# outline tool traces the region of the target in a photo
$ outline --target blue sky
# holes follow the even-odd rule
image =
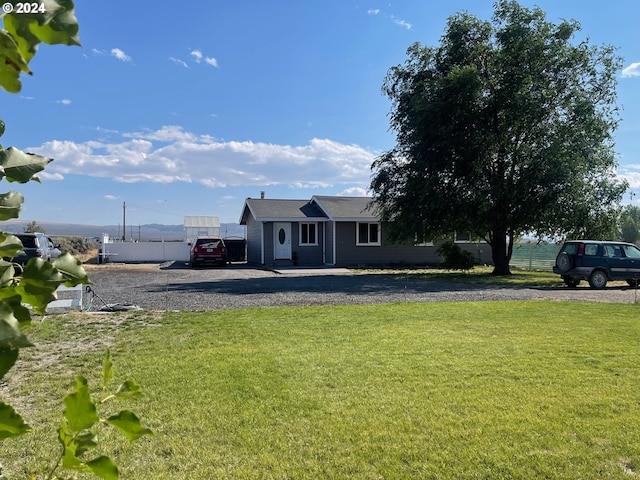
[[[127,203],[127,224],[181,224],[185,215],[218,215],[223,222],[238,222],[245,197],[258,197],[263,190],[268,198],[309,198],[314,195],[366,195],[373,158],[394,146],[394,134],[388,130],[389,101],[380,91],[387,69],[405,61],[407,47],[417,40],[425,45],[437,45],[449,16],[463,10],[488,20],[493,10],[491,1],[471,0],[432,1],[326,0],[167,1],[76,0],[82,47],[42,46],[31,64],[34,76],[24,78],[21,94],[2,93],[1,115],[8,127],[0,143],[55,158],[41,177],[42,183],[4,187],[22,192],[27,197],[21,218],[27,220],[97,224],[120,224],[123,204]],[[613,44],[624,59],[624,70],[619,73],[618,97],[623,121],[616,135],[620,172],[640,194],[640,35],[637,30],[640,8],[638,0],[541,0],[520,2],[527,6],[540,5],[551,21],[574,17],[594,45]]]

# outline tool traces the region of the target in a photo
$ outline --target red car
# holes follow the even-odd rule
[[[192,268],[202,265],[209,264],[215,264],[225,266],[228,264],[228,252],[223,240],[217,237],[198,237],[192,245],[190,256],[190,264]]]

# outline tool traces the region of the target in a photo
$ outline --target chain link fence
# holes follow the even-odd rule
[[[537,271],[552,271],[556,257],[562,245],[560,244],[539,244],[531,242],[532,243],[515,243],[510,265],[524,270]]]

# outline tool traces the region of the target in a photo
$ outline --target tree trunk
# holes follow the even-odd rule
[[[513,249],[513,234],[511,231],[508,236],[506,231],[494,232],[491,235],[492,239],[491,244],[494,266],[493,275],[511,275],[511,273],[509,265]]]

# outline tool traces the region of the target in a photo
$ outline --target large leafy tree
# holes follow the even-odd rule
[[[640,207],[633,205],[627,205],[623,210],[620,217],[619,230],[618,235],[621,240],[633,243],[637,242],[640,237]]]
[[[542,9],[526,9],[514,1],[503,0],[496,2],[492,21],[483,21],[465,12],[450,17],[439,46],[427,47],[416,43],[409,47],[406,63],[390,68],[382,89],[391,100],[390,126],[397,134],[397,145],[374,161],[371,187],[375,205],[393,240],[412,240],[466,231],[485,239],[492,248],[495,274],[508,274],[514,237],[527,231],[550,236],[568,235],[600,237],[615,231],[617,207],[627,185],[615,178],[616,163],[612,135],[619,120],[616,102],[616,74],[622,63],[612,46],[596,47],[575,38],[581,26],[575,21],[548,22]]]

